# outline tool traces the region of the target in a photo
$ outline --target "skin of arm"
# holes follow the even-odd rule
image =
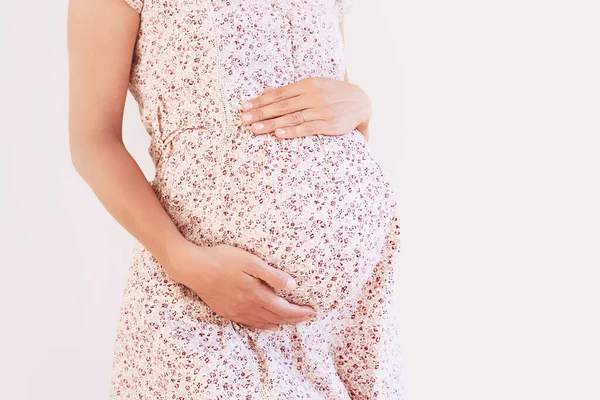
[[[70,0],[68,12],[69,91],[69,140],[71,159],[76,170],[90,187],[109,213],[131,234],[139,240],[155,256],[168,272],[173,252],[188,244],[165,211],[137,163],[126,149],[122,140],[122,121],[134,46],[139,25],[139,15],[122,0]]]
[[[223,317],[247,326],[265,329],[277,329],[279,324],[295,324],[309,320],[313,315],[313,307],[293,304],[276,294],[272,288],[295,289],[294,278],[249,252],[226,244],[204,247],[189,241],[182,235],[164,209],[139,166],[124,145],[122,138],[122,122],[134,48],[140,21],[139,14],[122,0],[70,0],[68,12],[69,92],[69,141],[72,163],[79,174],[91,188],[106,210],[158,260],[168,276],[196,292],[209,307]]]

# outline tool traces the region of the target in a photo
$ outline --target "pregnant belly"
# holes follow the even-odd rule
[[[174,149],[154,185],[166,209],[185,236],[200,245],[229,244],[242,248],[260,257],[272,266],[284,270],[296,279],[298,286],[295,290],[276,290],[279,295],[294,303],[312,305],[318,312],[335,308],[357,295],[381,256],[389,232],[392,213],[393,193],[380,165],[373,159],[366,141],[356,129],[345,135],[299,138],[281,141],[266,135],[236,139],[230,142],[210,133],[190,132],[173,142]]]

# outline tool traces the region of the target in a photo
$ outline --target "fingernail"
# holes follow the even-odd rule
[[[250,114],[243,114],[243,120],[248,121],[250,121],[252,119],[252,115]]]
[[[255,125],[254,123],[254,128],[258,130],[262,129],[264,127],[263,123],[256,123]]]
[[[248,110],[252,108],[252,103],[248,101],[248,102],[243,103],[242,107],[244,110]]]
[[[279,128],[275,130],[275,133],[280,136],[285,134],[285,130],[280,128]]]
[[[298,286],[297,285],[296,281],[292,278],[288,278],[286,285],[286,288],[290,289],[294,289]]]

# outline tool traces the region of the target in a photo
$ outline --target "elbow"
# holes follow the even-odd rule
[[[71,135],[69,141],[69,151],[70,155],[71,163],[75,170],[80,174],[83,167],[84,162],[87,157],[87,153],[85,147],[81,145],[78,141],[73,138],[73,135]]]
[[[71,134],[69,141],[69,152],[72,166],[81,176],[86,167],[93,159],[94,155],[98,150],[97,144],[92,140],[84,135],[75,135]]]
[[[126,149],[121,139],[113,135],[101,134],[95,134],[91,132],[73,134],[71,131],[69,139],[69,150],[71,162],[76,171],[82,176],[83,171],[89,168],[90,164],[96,164],[99,159],[103,159],[105,153],[118,151],[122,148]]]

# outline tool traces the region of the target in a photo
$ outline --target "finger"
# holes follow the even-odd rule
[[[301,95],[293,97],[287,98],[254,108],[252,110],[245,112],[241,115],[241,122],[244,124],[252,123],[253,124],[265,124],[268,120],[308,108],[314,106],[315,102],[310,95]]]
[[[330,125],[327,121],[323,120],[311,120],[295,126],[290,126],[282,128],[277,128],[275,131],[275,135],[280,138],[290,138],[313,135],[320,134],[329,134],[330,128],[329,130]]]
[[[296,111],[282,116],[252,124],[252,130],[254,134],[260,134],[271,133],[280,128],[297,125],[310,120],[325,119],[326,116],[316,108],[310,108]]]
[[[237,319],[235,322],[242,325],[252,328],[265,329],[278,329],[279,325],[266,321],[262,319],[250,316],[246,316],[248,317]]]
[[[309,306],[293,304],[289,302],[275,293],[272,288],[268,286],[265,282],[259,281],[260,285],[254,293],[255,297],[255,303],[260,304],[265,311],[264,313],[259,313],[257,310],[257,315],[271,322],[284,323],[295,322],[299,322],[314,315],[314,309]]]
[[[261,310],[256,312],[257,316],[264,320],[274,324],[293,324],[302,322],[306,322],[312,318],[312,314],[305,315],[297,317],[283,317],[261,306]]]
[[[276,294],[269,289],[267,289],[262,294],[261,301],[264,308],[284,318],[300,318],[314,315],[314,310],[309,306],[302,306],[291,303]]]
[[[264,281],[274,288],[279,289],[294,289],[297,285],[293,277],[281,270],[271,266],[259,257],[250,253],[250,261],[243,267],[243,271],[248,274]]]
[[[296,96],[306,91],[311,87],[307,83],[307,79],[299,81],[290,84],[270,89],[272,90],[266,90],[260,95],[254,98],[248,100],[242,104],[242,110],[246,111],[267,105],[277,101]]]

